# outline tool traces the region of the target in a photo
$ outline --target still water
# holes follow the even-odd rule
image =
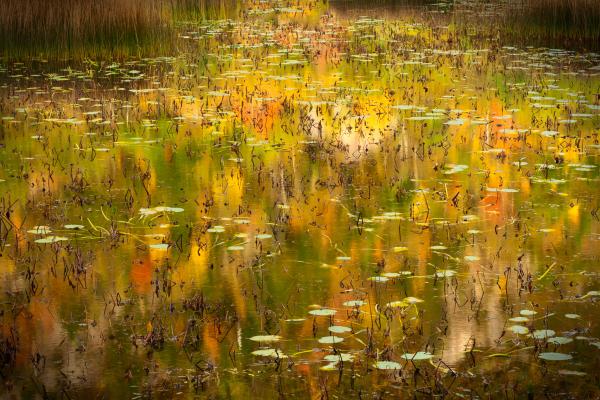
[[[233,18],[178,25],[175,52],[148,59],[5,62],[0,63],[0,329],[1,392],[7,398],[379,398],[402,396],[468,398],[544,396],[590,398],[600,394],[599,255],[600,55],[500,40],[495,32],[461,31],[444,5],[389,7],[311,3],[250,2]]]

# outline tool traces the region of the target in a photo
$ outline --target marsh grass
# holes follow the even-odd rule
[[[71,58],[94,57],[115,57],[132,55],[147,56],[166,53],[171,49],[174,35],[173,26],[178,20],[199,20],[219,17],[236,9],[237,2],[230,0],[1,0],[0,5],[0,53],[5,57],[22,58],[36,56],[54,58],[67,57]]]
[[[506,1],[507,8],[504,16],[502,29],[511,37],[523,36],[535,41],[547,40],[551,43],[564,46],[580,46],[591,49],[597,49],[600,45],[600,2],[596,0],[520,0],[520,1]]]
[[[38,56],[45,59],[68,58],[119,58],[131,56],[143,57],[169,54],[175,48],[176,24],[214,19],[233,18],[240,13],[242,1],[230,0],[1,0],[0,5],[0,54],[1,58],[28,59]],[[442,9],[456,12],[466,5],[471,10],[484,6],[495,11],[474,21],[472,12],[465,16],[469,26],[475,24],[478,31],[485,30],[489,33],[498,32],[501,37],[512,42],[524,39],[530,44],[595,49],[600,48],[600,5],[598,0],[499,0],[491,2],[483,0],[476,0],[468,2],[448,1]],[[377,8],[384,7],[413,6],[440,4],[432,0],[375,0],[369,4]],[[366,9],[370,6],[360,0],[329,0],[329,5],[339,10],[356,9]]]
[[[381,12],[399,13],[423,19],[429,15],[439,22],[445,21],[440,12],[447,13],[456,29],[466,32],[476,32],[479,37],[500,37],[505,42],[520,44],[589,50],[596,50],[600,48],[600,0],[454,0],[375,0],[368,2],[357,0],[330,0],[329,3],[335,10],[347,14],[350,10],[354,13]],[[430,14],[424,10],[436,12]],[[461,40],[468,39],[461,36]]]

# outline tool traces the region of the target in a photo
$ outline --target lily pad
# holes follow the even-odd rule
[[[514,333],[521,335],[524,335],[529,333],[529,329],[526,327],[519,325],[514,325],[508,328],[508,329]]]
[[[275,335],[258,335],[250,338],[250,340],[257,342],[276,342],[281,340],[281,336]]]
[[[80,230],[85,228],[85,226],[77,224],[68,224],[63,226],[65,227],[63,228],[70,230]]]
[[[323,308],[321,309],[313,310],[309,311],[309,314],[316,316],[331,316],[335,315],[337,311],[332,309]]]
[[[532,332],[532,337],[536,339],[546,339],[554,336],[555,335],[555,331],[551,330],[543,329],[545,330],[536,330]]]
[[[376,368],[382,370],[399,370],[401,369],[401,365],[399,363],[391,361],[379,361],[374,364],[375,369]]]
[[[156,244],[151,244],[148,246],[149,248],[157,250],[164,251],[168,250],[169,246],[169,244],[167,243],[160,243]]]
[[[571,355],[562,353],[552,352],[545,352],[539,354],[539,358],[548,361],[565,361],[570,360],[573,358]]]
[[[349,327],[343,326],[331,326],[327,329],[331,332],[334,333],[345,333],[350,332],[353,330]]]
[[[340,362],[340,361],[344,362],[348,362],[353,360],[354,358],[352,354],[346,353],[340,353],[338,354],[331,354],[324,356],[324,360],[331,362]]]
[[[42,244],[50,244],[62,241],[68,241],[69,239],[65,237],[55,236],[49,236],[35,240],[35,243]]]
[[[334,344],[342,342],[344,339],[344,338],[336,336],[324,336],[326,337],[322,337],[317,341],[322,344]]]
[[[560,345],[567,344],[573,342],[573,339],[566,337],[553,337],[548,339],[548,343],[551,343],[556,345]]]
[[[536,311],[524,309],[520,311],[520,315],[525,316],[529,316],[536,315],[537,313]]]
[[[287,357],[281,350],[268,348],[269,349],[262,349],[253,351],[252,354],[256,356],[275,358],[287,358]]]
[[[401,358],[406,360],[417,361],[428,360],[432,358],[433,356],[431,353],[427,352],[423,352],[419,351],[421,352],[411,353],[406,353],[401,356]]]
[[[367,304],[365,301],[359,300],[350,300],[352,301],[347,301],[343,303],[344,306],[349,307],[359,307],[364,305]]]

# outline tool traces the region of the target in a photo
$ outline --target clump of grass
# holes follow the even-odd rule
[[[165,23],[164,3],[160,0],[25,0],[3,0],[0,4],[0,45],[5,49],[31,48],[65,50],[72,49],[91,43],[111,43],[116,45],[123,42],[139,42],[141,37],[151,32],[156,33]]]
[[[77,58],[106,55],[113,57],[132,55],[154,55],[164,53],[171,48],[173,36],[173,25],[176,20],[203,19],[216,16],[212,14],[234,9],[232,0],[1,0],[0,5],[0,53],[7,57],[15,58],[37,56],[54,58],[63,56]]]
[[[533,38],[541,39],[546,38],[561,41],[566,44],[572,42],[578,42],[590,45],[586,47],[598,48],[600,41],[600,3],[596,0],[522,0],[518,1],[507,1],[507,8],[506,19],[510,29]]]

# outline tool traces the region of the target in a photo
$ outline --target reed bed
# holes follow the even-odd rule
[[[47,58],[119,57],[132,55],[141,56],[150,56],[167,53],[172,50],[176,33],[174,27],[178,22],[233,17],[241,9],[241,1],[231,0],[0,0],[0,55],[4,58],[30,58],[36,56]],[[476,21],[472,20],[473,12],[464,18],[479,31],[497,32],[509,41],[518,41],[522,38],[544,45],[571,46],[593,49],[600,47],[600,0],[476,0],[460,1],[447,1],[443,9],[456,12],[466,6],[469,10],[482,5],[494,12]],[[433,0],[373,0],[379,6],[410,6],[431,4]],[[362,8],[365,3],[357,0],[332,0],[331,6],[337,8]]]
[[[81,42],[96,41],[102,42],[111,39],[121,40],[135,38],[149,31],[155,31],[164,24],[163,5],[161,1],[129,0],[3,0],[0,4],[0,36],[4,46],[10,47],[35,43],[44,47],[59,48],[71,48]]]
[[[590,49],[597,49],[600,45],[600,1],[596,0],[526,0],[514,1],[506,1],[506,10],[503,29],[513,37],[520,35],[533,39],[542,40],[547,39],[562,47],[579,45]]]
[[[107,55],[112,57],[134,53],[138,55],[154,55],[168,51],[171,46],[174,34],[173,27],[176,21],[191,19],[197,20],[215,18],[234,9],[237,2],[232,0],[1,0],[0,5],[0,54],[4,56],[28,57],[39,55],[52,58],[57,55],[70,57]]]

